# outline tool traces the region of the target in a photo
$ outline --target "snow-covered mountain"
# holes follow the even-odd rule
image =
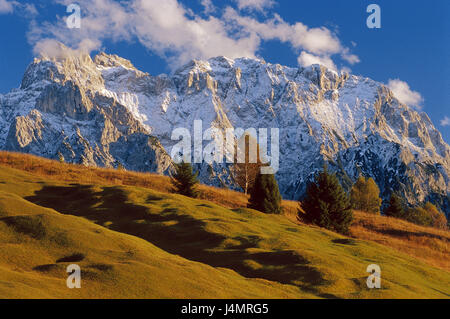
[[[192,131],[194,120],[203,120],[203,128],[280,128],[280,168],[276,176],[284,198],[296,199],[303,194],[307,183],[326,160],[345,185],[349,185],[361,174],[375,178],[385,199],[392,189],[400,191],[412,205],[427,200],[435,202],[448,214],[450,210],[450,149],[425,113],[419,113],[400,103],[386,86],[370,79],[333,71],[318,65],[305,68],[291,68],[246,58],[231,60],[224,57],[213,58],[207,61],[193,61],[177,70],[171,75],[152,76],[137,69],[128,61],[117,56],[101,53],[92,59],[87,55],[68,55],[55,58],[43,57],[36,59],[27,69],[20,88],[0,97],[0,149],[31,153],[57,159],[62,155],[67,162],[113,167],[119,163],[132,170],[166,173],[171,169],[170,151],[175,142],[171,140],[173,129],[183,127]],[[207,184],[233,186],[226,165],[215,164],[211,167],[205,163],[199,166],[201,180]]]

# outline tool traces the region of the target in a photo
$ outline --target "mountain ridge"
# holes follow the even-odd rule
[[[280,128],[280,169],[276,175],[284,198],[297,199],[304,193],[307,183],[326,161],[347,188],[361,173],[374,178],[386,200],[391,190],[399,191],[411,205],[430,200],[448,214],[450,210],[450,149],[425,112],[419,113],[400,103],[385,85],[367,78],[333,71],[318,65],[302,68],[291,68],[258,60],[243,58],[234,60],[223,57],[212,58],[206,61],[194,60],[176,70],[170,75],[153,76],[135,68],[131,62],[118,56],[100,53],[92,59],[89,55],[75,55],[71,53],[54,58],[44,57],[37,59],[27,68],[20,88],[0,97],[1,118],[0,127],[0,148],[56,158],[62,155],[66,161],[88,165],[115,167],[120,163],[128,169],[166,174],[171,170],[170,150],[175,143],[170,136],[176,127],[185,127],[192,131],[194,120],[203,120],[205,130],[210,127],[227,128]],[[229,165],[197,165],[201,181],[209,185],[237,188],[229,174]]]

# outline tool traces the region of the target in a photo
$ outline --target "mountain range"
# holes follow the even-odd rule
[[[448,215],[450,211],[450,148],[425,112],[417,111],[401,103],[385,85],[365,77],[332,70],[320,65],[296,68],[267,63],[259,59],[215,57],[206,61],[194,60],[168,75],[153,76],[135,68],[131,62],[118,56],[101,53],[93,57],[87,54],[74,54],[61,45],[60,56],[39,56],[28,66],[20,87],[0,97],[0,149],[28,153],[90,166],[113,167],[121,165],[130,170],[168,174],[174,168],[170,153],[176,142],[170,138],[174,129],[182,127],[192,131],[195,120],[201,120],[204,128],[279,128],[280,140],[279,170],[276,175],[283,198],[298,199],[305,193],[306,186],[325,162],[336,173],[347,190],[359,175],[374,177],[384,199],[388,199],[391,191],[398,191],[412,206],[427,201],[435,203]],[[196,164],[201,182],[214,186],[238,188],[231,177],[229,164]]]

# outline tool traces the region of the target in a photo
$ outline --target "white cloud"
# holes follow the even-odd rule
[[[298,64],[305,67],[308,66],[315,64],[320,64],[329,68],[333,70],[337,70],[337,68],[331,58],[326,56],[322,57],[316,56],[303,51],[298,58]]]
[[[4,0],[0,0],[0,14],[12,13],[14,11],[14,7],[15,3],[16,2]]]
[[[239,35],[233,38],[228,34],[227,25],[220,19],[210,16],[206,19],[196,16],[192,20],[186,16],[186,10],[175,0],[167,0],[163,2],[156,0],[139,0],[134,3],[134,24],[132,27],[140,42],[148,48],[162,55],[169,55],[174,62],[183,63],[193,58],[208,58],[221,55],[227,56],[231,58],[244,57],[255,57],[255,54],[259,47],[260,39],[254,35]]]
[[[254,35],[241,35],[233,37],[228,34],[228,26],[221,20],[212,16],[205,19],[194,14],[184,7],[177,0],[138,0],[120,3],[109,0],[79,0],[83,16],[81,29],[68,29],[62,17],[55,23],[32,23],[28,36],[29,41],[33,44],[36,52],[50,54],[44,50],[48,48],[53,51],[53,46],[48,42],[44,45],[39,43],[48,39],[53,39],[59,41],[76,50],[80,50],[80,44],[84,41],[98,46],[90,46],[91,49],[99,49],[102,42],[106,39],[117,41],[123,40],[130,41],[137,39],[143,46],[165,58],[170,62],[172,67],[176,67],[194,58],[201,59],[222,55],[232,58],[243,57],[254,57],[260,45],[260,39]],[[69,5],[73,0],[58,0],[62,4]]]
[[[227,8],[224,15],[224,19],[241,27],[244,32],[255,33],[264,40],[278,40],[282,42],[289,43],[294,49],[304,49],[315,54],[333,54],[338,53],[344,50],[338,38],[331,33],[331,31],[323,27],[319,28],[309,28],[301,22],[290,24],[284,21],[279,15],[275,14],[274,18],[261,22],[252,17],[241,15],[232,8]]]
[[[82,29],[67,29],[64,16],[53,23],[32,21],[28,35],[29,42],[35,47],[34,52],[55,52],[54,45],[46,40],[51,39],[59,41],[75,50],[100,49],[104,40],[121,41],[132,41],[137,40],[148,49],[166,59],[174,68],[192,59],[204,59],[222,55],[230,58],[245,57],[253,58],[257,56],[263,41],[276,40],[290,45],[296,54],[305,51],[299,58],[302,66],[314,57],[320,57],[323,64],[335,68],[331,56],[337,53],[351,64],[359,62],[357,55],[351,54],[350,49],[343,46],[337,36],[325,27],[311,28],[300,22],[289,24],[276,14],[271,18],[261,22],[254,17],[247,16],[228,6],[219,17],[205,13],[216,9],[211,0],[201,0],[206,18],[196,14],[176,0],[131,0],[127,2],[120,2],[109,0],[78,0],[82,13]],[[69,5],[73,0],[53,0],[60,4]]]
[[[359,57],[351,53],[349,48],[343,46],[338,38],[328,29],[324,27],[316,28],[310,28],[302,23],[298,22],[294,24],[290,24],[284,21],[279,15],[275,14],[274,18],[261,22],[252,17],[242,15],[232,8],[227,8],[224,15],[224,19],[241,27],[244,32],[255,34],[263,40],[277,40],[289,44],[297,51],[302,51],[298,58],[299,65],[304,66],[319,63],[335,70],[338,70],[331,57],[333,54],[340,54],[342,59],[353,65],[360,62]]]
[[[350,53],[350,49],[346,48],[345,47],[342,51],[341,55],[342,59],[346,60],[346,61],[352,65],[360,62],[360,60],[358,56]]]
[[[30,27],[27,36],[30,43],[34,46],[33,50],[35,54],[41,53],[47,55],[57,52],[54,42],[58,41],[72,48],[73,52],[80,51],[84,51],[89,52],[95,49],[99,49],[103,40],[110,39],[114,41],[124,40],[131,41],[129,19],[131,18],[128,11],[118,3],[110,0],[77,1],[81,5],[82,17],[82,24],[80,29],[69,29],[66,25],[65,17],[59,17],[55,23],[45,22],[39,23],[34,20],[30,23]],[[72,0],[57,0],[58,3],[65,5],[71,4]]]
[[[216,8],[212,1],[213,0],[201,0],[201,4],[204,8],[204,14],[208,15],[215,12],[216,10]]]
[[[440,122],[440,125],[445,127],[446,126],[450,126],[450,118],[447,116],[445,116],[444,119],[443,118]]]
[[[21,3],[17,1],[0,0],[0,14],[6,14],[13,13],[13,12],[19,15],[20,16],[28,18],[32,17],[32,18],[36,16],[38,13],[36,7],[31,3]]]
[[[83,54],[87,54],[100,46],[99,42],[95,40],[87,39],[82,40],[79,44],[76,49],[69,48],[65,46],[60,42],[56,40],[52,39],[44,39],[38,42],[37,42],[34,48],[34,53],[53,58],[60,59],[70,56],[78,55]]]
[[[391,90],[396,98],[402,103],[415,108],[420,109],[422,108],[421,104],[423,103],[423,98],[419,92],[412,91],[407,83],[398,79],[389,79],[388,86]]]
[[[238,6],[239,10],[243,10],[245,9],[257,11],[264,12],[264,10],[272,7],[276,4],[273,0],[235,0]]]

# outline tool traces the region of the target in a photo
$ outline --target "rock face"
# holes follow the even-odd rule
[[[67,57],[58,60],[47,58],[36,59],[27,69],[20,88],[0,98],[0,148],[30,153],[57,159],[60,152],[68,162],[111,167],[121,163],[128,169],[164,173],[171,169],[170,151],[176,142],[171,140],[172,130],[182,127],[193,132],[194,120],[203,120],[203,128],[280,128],[280,168],[276,176],[284,198],[296,199],[304,194],[306,185],[325,162],[339,175],[346,188],[361,174],[375,178],[385,200],[393,189],[398,191],[413,205],[430,199],[448,214],[450,210],[450,149],[425,113],[418,113],[399,102],[387,87],[370,79],[345,73],[340,74],[319,65],[303,68],[291,68],[246,58],[231,60],[222,56],[205,61],[193,61],[170,75],[151,76],[138,70],[128,61],[117,56],[101,53],[92,60],[89,56]],[[211,164],[197,164],[203,183],[219,186],[235,187],[229,175],[229,167],[223,164]]]
[[[129,169],[155,172],[163,174],[172,168],[172,160],[156,137],[150,134],[150,129],[140,120],[135,118],[128,108],[112,97],[101,93],[105,90],[105,82],[102,75],[101,56],[98,63],[93,62],[89,55],[75,57],[67,57],[58,60],[46,58],[36,59],[27,69],[20,88],[0,98],[0,145],[1,149],[30,153],[54,159],[63,158],[67,162],[93,166],[116,167],[120,164]],[[142,76],[143,73],[130,67],[129,72],[136,72],[136,76]]]

